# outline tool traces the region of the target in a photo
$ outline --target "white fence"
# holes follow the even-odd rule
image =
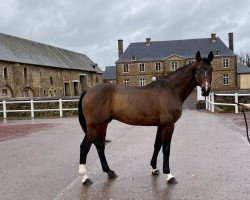
[[[60,99],[56,100],[33,100],[25,101],[27,100],[21,101],[8,101],[2,100],[4,101],[0,102],[0,106],[2,103],[2,110],[0,110],[0,113],[3,113],[3,118],[6,119],[7,119],[7,113],[16,112],[29,112],[31,113],[31,117],[34,118],[35,114],[35,112],[44,112],[59,111],[59,116],[62,117],[63,117],[63,111],[69,111],[78,110],[78,108],[63,108],[63,102],[75,102],[80,100],[78,99],[69,99],[65,100]],[[59,103],[59,105],[57,109],[34,109],[34,104],[38,104],[36,103]],[[7,104],[22,104],[25,103],[30,103],[30,109],[26,110],[7,110]]]
[[[230,106],[234,106],[235,113],[238,113],[239,109],[238,111],[238,105],[234,103],[239,103],[239,97],[243,97],[250,96],[250,94],[237,94],[239,93],[231,94],[220,94],[210,93],[208,97],[206,97],[206,109],[211,110],[209,111],[214,112],[215,110],[215,106],[217,105]],[[215,96],[228,97],[234,97],[234,101],[232,101],[232,103],[227,102],[223,103],[216,103],[215,100]]]

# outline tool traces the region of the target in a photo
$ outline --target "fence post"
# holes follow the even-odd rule
[[[30,101],[31,105],[31,118],[34,118],[34,104],[33,100]]]
[[[211,111],[211,92],[208,97],[209,102],[208,103],[208,110]]]
[[[59,108],[60,112],[59,110],[60,114],[60,117],[63,117],[63,112],[62,108],[63,110],[62,103],[62,99],[59,99]]]
[[[205,108],[208,109],[207,102],[208,98],[207,100],[208,97],[205,97]]]
[[[214,112],[214,93],[212,93],[211,96],[211,111]]]
[[[3,116],[5,120],[7,117],[7,111],[6,106],[6,102],[7,101],[3,100]]]
[[[237,103],[238,103],[238,93],[235,93],[235,103]],[[235,113],[238,113],[238,105],[236,104],[235,107]]]

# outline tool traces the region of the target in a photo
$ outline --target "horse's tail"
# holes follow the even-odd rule
[[[86,93],[87,92],[85,92],[81,94],[78,104],[78,116],[80,124],[84,132],[87,133],[87,129],[85,117],[83,113],[82,101],[84,96]]]

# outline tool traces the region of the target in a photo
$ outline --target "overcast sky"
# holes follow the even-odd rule
[[[104,70],[106,66],[115,65],[115,61],[118,59],[117,44],[117,39],[123,39],[124,43],[124,51],[131,42],[144,42],[146,37],[150,37],[154,41],[160,41],[210,37],[211,33],[216,33],[228,46],[228,32],[234,32],[234,43],[235,53],[250,52],[250,1],[246,0],[234,1],[236,0],[127,0],[19,0],[0,0],[0,32],[59,47],[86,54]]]

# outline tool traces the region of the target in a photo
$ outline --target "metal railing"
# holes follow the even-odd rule
[[[236,114],[237,113],[239,112],[237,104],[234,103],[239,103],[239,97],[245,97],[250,96],[250,94],[237,94],[239,93],[231,94],[220,94],[210,93],[208,97],[207,96],[205,100],[206,104],[206,109],[210,110],[211,112],[215,112],[215,107],[216,105],[220,106],[218,105],[225,106],[234,106],[234,110]],[[221,103],[215,102],[215,96],[228,97],[234,97],[234,101],[231,102],[233,103]]]
[[[31,116],[31,118],[34,118],[35,116],[35,112],[44,112],[59,111],[59,116],[62,117],[63,117],[63,111],[71,111],[78,110],[78,108],[63,108],[63,103],[66,102],[76,102],[80,100],[78,99],[68,99],[66,100],[60,99],[56,100],[30,100],[12,101],[6,101],[4,100],[0,102],[0,106],[2,103],[2,110],[0,110],[0,113],[3,113],[3,118],[6,119],[7,119],[7,113],[22,112],[30,112]],[[38,104],[39,103],[59,103],[59,104],[58,108],[48,109],[35,109],[35,108],[34,104]],[[7,105],[10,104],[23,104],[25,103],[29,103],[30,105],[30,109],[17,110],[7,109]]]

